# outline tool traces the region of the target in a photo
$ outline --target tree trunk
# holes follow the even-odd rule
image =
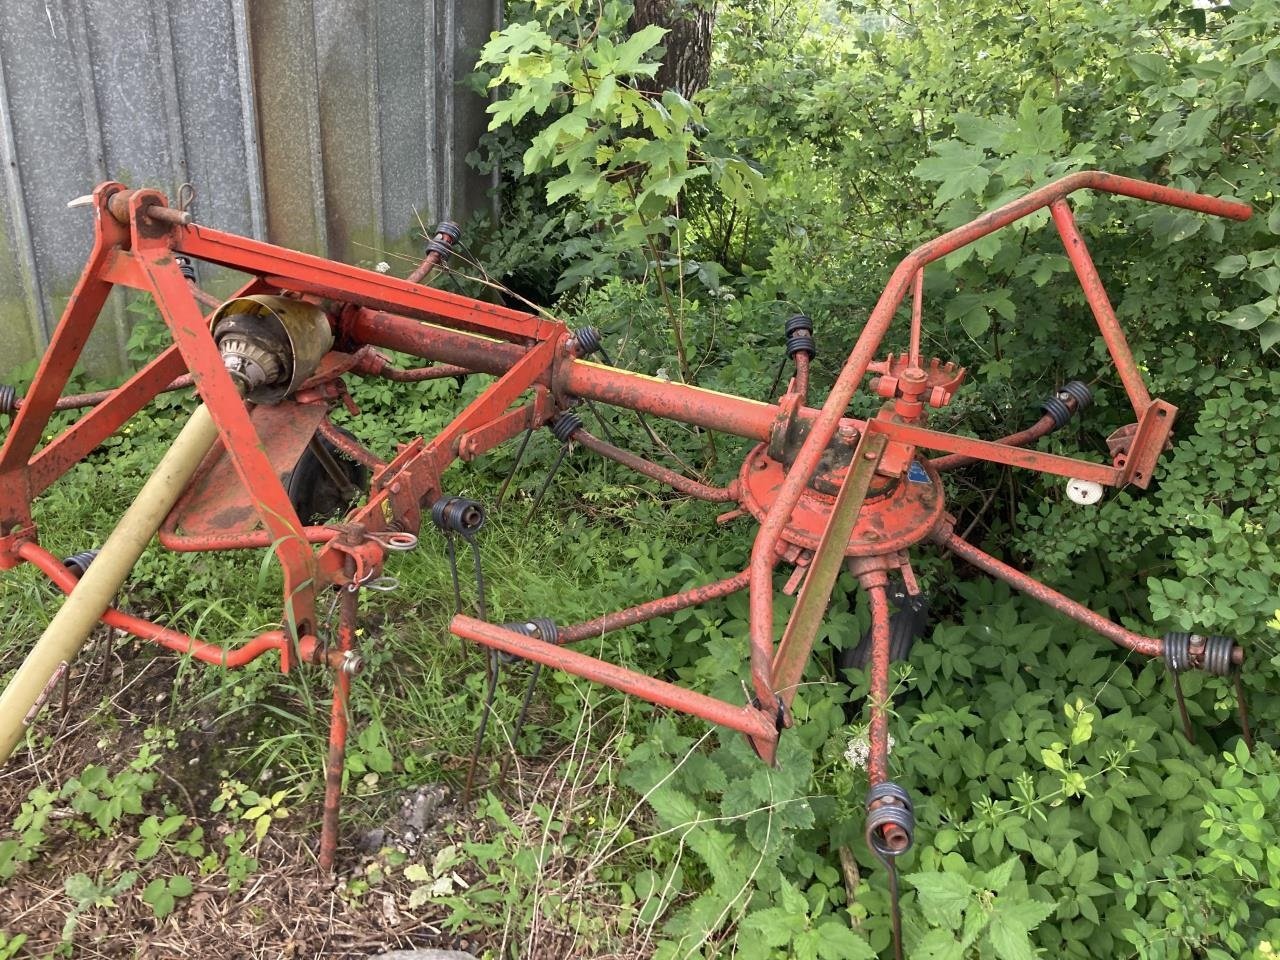
[[[711,52],[711,38],[715,15],[715,0],[636,0],[631,25],[633,31],[654,24],[669,29],[662,41],[666,51],[662,63],[653,81],[657,93],[667,89],[675,90],[688,100],[708,83]]]

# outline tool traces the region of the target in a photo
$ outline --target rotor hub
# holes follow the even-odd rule
[[[874,556],[901,550],[929,536],[942,518],[944,503],[942,484],[937,472],[924,461],[915,460],[900,479],[877,477],[859,515],[845,552],[848,557]],[[761,523],[772,506],[785,479],[784,465],[768,455],[767,445],[761,444],[753,449],[744,462],[739,475],[739,501]],[[809,551],[817,550],[837,498],[806,486],[782,534],[784,543]]]

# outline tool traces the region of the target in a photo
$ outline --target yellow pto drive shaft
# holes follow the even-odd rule
[[[0,764],[6,761],[25,734],[55,676],[78,654],[146,547],[190,481],[199,464],[217,437],[217,427],[206,405],[197,408],[50,623],[0,696]]]

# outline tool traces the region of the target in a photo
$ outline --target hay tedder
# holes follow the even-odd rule
[[[310,664],[332,671],[334,687],[320,862],[328,870],[335,856],[351,676],[362,667],[356,646],[358,590],[390,585],[389,553],[414,548],[424,520],[474,547],[485,506],[446,492],[446,469],[545,425],[562,445],[577,444],[690,497],[728,504],[726,517],[748,514],[758,523],[749,568],[729,578],[573,625],[556,625],[553,611],[530,611],[526,622],[498,624],[458,613],[450,623],[453,634],[490,648],[491,685],[501,660],[515,658],[563,670],[740,732],[771,763],[840,570],[850,570],[870,604],[867,843],[886,866],[911,846],[914,824],[910,795],[887,776],[891,634],[918,591],[908,552],[919,543],[939,546],[1141,656],[1164,659],[1175,680],[1186,669],[1237,676],[1243,650],[1227,637],[1186,634],[1145,636],[1123,628],[958,537],[946,508],[942,473],[978,459],[1062,476],[1077,502],[1094,502],[1105,486],[1146,488],[1175,423],[1176,407],[1150,396],[1071,213],[1068,195],[1088,189],[1239,220],[1250,217],[1247,205],[1099,172],[1064,177],[917,248],[897,266],[820,408],[808,405],[814,331],[803,315],[786,322],[786,348],[795,372],[777,403],[765,403],[628,372],[605,363],[598,332],[438,290],[423,283],[448,259],[459,233],[442,223],[414,275],[402,280],[205,227],[158,192],[104,182],[89,198],[96,230],[92,254],[27,393],[0,387],[0,411],[14,415],[0,453],[0,570],[31,562],[68,596],[0,697],[0,760],[9,756],[95,625],[102,623],[216,666],[237,667],[274,650],[284,671]],[[1068,383],[1043,403],[1044,416],[1026,430],[998,440],[973,439],[928,428],[929,411],[948,405],[965,370],[920,355],[923,275],[930,262],[1047,207],[1108,348],[1136,419],[1110,437],[1111,464],[1027,449],[1089,404],[1085,385]],[[271,549],[284,572],[282,625],[232,649],[214,645],[113,608],[112,600],[146,545],[154,538],[175,551]],[[193,387],[202,401],[97,554],[58,559],[39,545],[31,502],[162,391]],[[749,703],[729,703],[573,650],[571,644],[749,589]],[[475,374],[495,378],[436,437],[408,439],[386,463],[329,421],[328,411],[350,401],[343,380],[351,375],[414,381]],[[608,404],[756,441],[733,483],[713,487],[591,435],[574,409],[584,402]],[[116,284],[150,294],[174,342],[122,385],[94,396],[61,396],[109,290]],[[338,521],[309,526],[285,483],[305,456],[339,487],[368,482],[355,507]],[[220,305],[194,286],[191,259],[239,271],[252,279]],[[876,355],[895,312],[911,294],[909,349],[903,355]],[[775,643],[775,573],[781,563],[794,571],[782,590],[799,592],[791,616]],[[866,375],[884,405],[867,421],[845,415]],[[53,411],[88,406],[79,420],[37,449]],[[382,347],[432,362],[413,370],[392,366]],[[327,630],[322,609],[334,597],[338,607],[336,630]],[[891,608],[891,580],[901,609]]]

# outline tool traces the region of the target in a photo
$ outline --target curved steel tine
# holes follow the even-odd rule
[[[418,537],[412,533],[401,531],[375,531],[366,534],[366,538],[391,551],[408,551],[414,549],[418,544]]]

